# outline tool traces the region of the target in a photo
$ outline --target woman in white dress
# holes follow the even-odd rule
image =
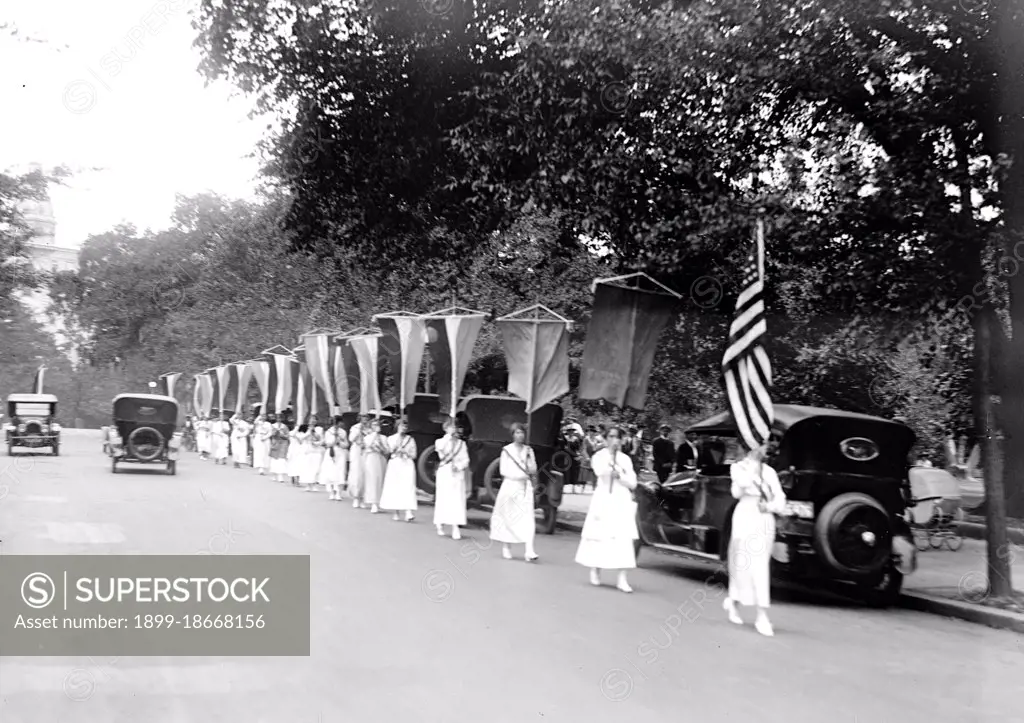
[[[503,543],[502,553],[505,559],[512,559],[511,544],[525,544],[525,560],[531,562],[539,559],[534,549],[536,529],[533,480],[537,474],[537,465],[533,449],[526,444],[526,427],[518,423],[512,426],[513,442],[502,449],[499,464],[502,481],[494,506],[490,524],[490,536],[492,540]]]
[[[305,463],[306,444],[309,435],[307,424],[297,425],[289,432],[288,465],[288,475],[293,486],[299,486]]]
[[[257,470],[259,475],[265,475],[270,465],[270,437],[272,433],[272,428],[265,416],[261,414],[256,419],[253,430],[253,465]]]
[[[363,489],[363,503],[371,505],[371,513],[380,513],[380,502],[389,452],[388,441],[380,432],[380,420],[373,420],[370,424],[370,431],[363,440],[363,457],[362,461]]]
[[[318,481],[325,486],[329,494],[328,500],[339,499],[339,486],[335,460],[339,434],[338,430],[339,418],[336,417],[333,425],[326,428],[323,435],[323,444],[324,452],[318,472]]]
[[[200,455],[200,459],[204,460],[209,459],[212,451],[211,438],[211,423],[207,416],[201,415],[196,425],[197,441],[197,448]]]
[[[245,418],[236,414],[232,419],[232,445],[231,449],[235,468],[238,468],[249,463],[249,435],[251,431],[251,426]]]
[[[222,464],[226,465],[229,455],[231,427],[229,423],[221,415],[213,425],[214,457],[215,464]]]
[[[274,416],[272,420],[270,442],[270,473],[274,476],[275,480],[285,484],[288,480],[288,454],[290,443],[289,431],[286,425]]]
[[[305,443],[305,451],[303,464],[300,476],[301,482],[307,492],[314,492],[318,480],[318,476],[325,452],[322,427],[311,424],[307,428],[308,436]]]
[[[458,436],[454,420],[449,420],[445,428],[447,434],[434,445],[439,459],[435,480],[435,504],[433,520],[439,536],[445,536],[444,525],[452,526],[452,539],[461,540],[460,527],[467,524],[466,498],[466,475],[470,465],[467,443]]]
[[[576,562],[590,569],[590,583],[596,586],[601,585],[600,570],[618,569],[617,588],[625,593],[633,592],[627,580],[627,570],[637,567],[633,541],[638,539],[635,517],[636,507],[632,493],[638,483],[631,458],[621,451],[623,429],[611,426],[605,437],[606,447],[595,453],[590,461],[597,481],[581,534],[581,539],[575,558]]]
[[[414,511],[418,509],[416,486],[416,467],[417,449],[415,441],[408,433],[408,424],[403,418],[399,423],[397,433],[388,438],[390,457],[386,470],[380,504],[382,509],[394,512],[393,520],[400,520],[400,512],[405,511],[405,521],[410,522],[414,520]]]
[[[756,630],[764,636],[773,636],[773,630],[767,614],[770,604],[770,565],[776,530],[775,515],[784,512],[786,499],[775,470],[764,462],[769,446],[763,445],[750,451],[744,458],[730,466],[732,496],[739,500],[733,512],[728,560],[729,572],[729,593],[723,604],[731,623],[744,624],[736,609],[737,604],[757,607]]]
[[[353,425],[349,432],[349,466],[347,480],[350,495],[353,500],[353,508],[359,508],[364,506],[363,501],[363,440],[369,429],[369,415],[363,415],[357,423]]]

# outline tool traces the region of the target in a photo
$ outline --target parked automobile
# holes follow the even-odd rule
[[[180,449],[180,436],[177,432],[178,402],[170,396],[143,394],[121,394],[113,400],[113,423],[108,429],[106,445],[112,464],[112,472],[117,473],[119,464],[165,464],[167,474],[176,475],[176,464]]]
[[[892,604],[898,596],[905,575],[916,570],[916,551],[907,511],[913,503],[908,475],[908,456],[916,435],[904,424],[853,412],[776,403],[772,451],[766,462],[776,469],[787,497],[786,511],[778,516],[772,568],[776,573],[815,584],[836,582],[871,601]],[[734,499],[731,494],[730,465],[744,454],[731,414],[722,412],[687,429],[698,437],[698,469],[670,477],[664,484],[645,482],[637,487],[638,553],[641,544],[684,556],[727,561]]]
[[[58,398],[50,394],[10,394],[7,400],[7,409],[9,420],[4,426],[8,455],[13,455],[13,447],[40,448],[50,448],[55,456],[59,456],[61,425],[56,421]]]
[[[417,475],[417,484],[425,493],[433,495],[435,492],[434,477],[439,459],[434,451],[434,445],[438,439],[444,436],[444,424],[447,417],[441,413],[439,397],[435,394],[416,394],[412,403],[408,404],[405,409],[405,416],[409,432],[415,443],[419,454],[421,471]]]

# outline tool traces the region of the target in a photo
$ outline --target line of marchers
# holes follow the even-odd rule
[[[60,624],[56,615],[42,618],[19,615],[13,627],[27,629],[125,629],[129,627],[127,618],[108,618],[103,616],[81,617],[65,617]]]

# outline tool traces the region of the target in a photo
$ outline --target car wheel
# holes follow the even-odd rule
[[[432,495],[436,494],[436,472],[439,461],[434,444],[423,450],[418,459],[417,464],[417,486],[426,493]]]
[[[156,429],[152,427],[139,427],[132,431],[128,437],[127,444],[130,452],[141,461],[148,462],[156,460],[162,453],[165,447],[166,441],[163,435]]]
[[[643,546],[643,542],[639,539],[633,541],[634,556],[639,563],[640,552]]]
[[[834,571],[853,580],[874,578],[886,568],[891,558],[892,536],[892,522],[889,514],[877,499],[862,493],[851,492],[838,495],[823,506],[815,522],[814,537],[815,548],[824,563]]]
[[[959,550],[963,543],[963,538],[957,535],[951,535],[946,538],[946,544],[950,551],[954,552]]]

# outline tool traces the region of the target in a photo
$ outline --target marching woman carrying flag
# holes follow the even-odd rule
[[[405,511],[405,521],[410,522],[414,519],[414,512],[418,507],[416,487],[416,466],[417,450],[415,441],[408,433],[408,423],[403,419],[399,421],[397,433],[388,438],[390,457],[385,475],[383,491],[380,503],[381,509],[394,511],[393,520],[398,521],[400,512]]]
[[[537,465],[533,449],[526,444],[526,427],[517,423],[512,426],[513,442],[502,449],[499,464],[499,469],[502,481],[493,509],[490,536],[492,540],[503,543],[503,558],[512,560],[511,544],[525,544],[525,561],[532,562],[539,558],[534,549],[536,522],[534,511],[534,489],[533,480],[537,473]]]
[[[239,468],[243,465],[247,465],[249,461],[249,435],[251,431],[251,426],[243,416],[236,414],[232,419],[232,453],[235,468]]]
[[[767,637],[774,634],[767,613],[770,606],[770,565],[776,530],[775,515],[785,510],[786,499],[775,470],[764,463],[774,419],[773,404],[768,391],[771,384],[771,365],[760,340],[766,333],[764,295],[764,253],[763,222],[758,220],[754,250],[748,258],[745,270],[744,287],[737,300],[727,348],[722,364],[730,410],[743,443],[749,451],[746,458],[730,466],[732,496],[739,500],[733,512],[729,552],[729,593],[722,605],[732,623],[744,624],[736,609],[736,603],[757,608],[756,630]]]
[[[435,499],[434,522],[439,536],[445,536],[444,525],[452,526],[452,539],[461,540],[460,526],[467,525],[466,494],[466,483],[465,478],[470,462],[467,445],[457,434],[456,421],[450,417],[445,427],[446,435],[436,443],[435,448],[439,461],[435,477]]]
[[[371,513],[375,514],[380,512],[380,503],[389,451],[388,440],[380,432],[380,421],[375,419],[370,424],[370,433],[365,436],[363,443],[362,473],[363,477],[363,503],[371,505]]]
[[[639,538],[636,523],[636,506],[632,493],[638,483],[631,458],[620,450],[625,431],[618,427],[610,427],[606,436],[607,446],[593,455],[591,462],[597,480],[581,534],[581,538],[575,559],[577,563],[590,568],[590,583],[596,586],[601,585],[600,570],[618,569],[617,589],[630,594],[632,590],[628,583],[627,570],[636,568],[634,541]]]

